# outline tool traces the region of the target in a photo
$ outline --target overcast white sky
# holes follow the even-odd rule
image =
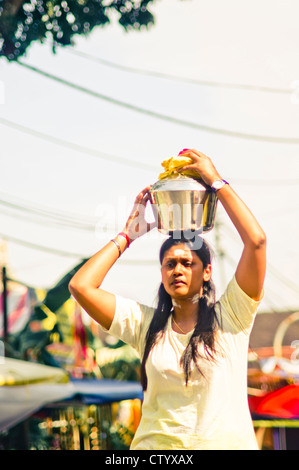
[[[295,0],[283,1],[195,0],[159,0],[151,7],[157,23],[147,31],[125,33],[117,23],[95,31],[86,38],[78,37],[73,49],[122,66],[211,83],[198,84],[117,69],[74,54],[62,48],[54,56],[49,45],[33,44],[23,62],[98,93],[160,114],[208,127],[204,130],[149,116],[89,95],[2,59],[0,63],[0,78],[5,100],[0,106],[1,165],[0,180],[0,198],[6,205],[0,204],[0,236],[7,236],[8,266],[13,277],[35,287],[50,287],[80,260],[78,256],[63,256],[20,244],[24,242],[65,252],[90,256],[115,234],[115,230],[103,234],[101,229],[107,208],[111,209],[115,229],[121,229],[136,195],[143,187],[156,181],[161,170],[160,162],[187,147],[194,147],[209,155],[225,179],[229,181],[255,214],[268,236],[268,268],[265,297],[260,311],[299,309],[299,197],[299,96],[298,25],[299,5]],[[114,292],[152,304],[160,281],[158,251],[164,237],[155,231],[132,245],[108,276],[104,286]],[[220,244],[226,255],[224,264],[215,259],[214,274],[219,296],[234,272],[242,247],[234,228],[219,205],[217,216],[220,226]],[[81,146],[81,151],[65,147],[11,127],[12,123]],[[216,249],[213,230],[207,238]],[[12,204],[24,207],[22,211],[14,209]],[[233,137],[231,131],[242,135]],[[67,225],[72,217],[73,226]]]

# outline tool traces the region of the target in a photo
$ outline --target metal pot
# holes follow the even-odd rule
[[[217,202],[217,195],[204,182],[179,174],[174,176],[157,181],[151,188],[150,193],[152,206],[157,225],[159,231],[165,234],[169,234],[187,232],[208,232],[213,228],[216,214]]]

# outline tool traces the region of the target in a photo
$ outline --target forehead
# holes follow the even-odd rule
[[[186,245],[182,243],[182,244],[177,245],[171,247],[165,252],[164,259],[171,258],[175,258],[177,259],[182,258],[186,258],[193,259],[194,256],[196,256],[194,252]]]

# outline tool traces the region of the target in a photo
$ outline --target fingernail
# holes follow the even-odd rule
[[[184,149],[177,155],[180,155],[185,152],[189,150],[190,149]]]

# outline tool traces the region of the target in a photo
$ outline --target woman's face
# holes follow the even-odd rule
[[[203,281],[208,281],[211,276],[211,265],[209,265],[205,268],[203,268],[203,264],[199,257],[186,245],[183,243],[172,247],[165,252],[161,267],[162,282],[167,293],[174,299],[184,299],[191,298],[197,294],[201,294],[203,283]]]

